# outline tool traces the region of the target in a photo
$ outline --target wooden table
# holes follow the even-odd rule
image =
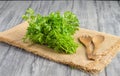
[[[120,36],[120,2],[116,1],[82,1],[76,0],[72,1],[63,1],[65,0],[59,1],[49,1],[45,0],[47,1],[0,1],[0,32],[7,30],[22,22],[23,21],[21,17],[25,12],[26,9],[30,7],[34,9],[36,13],[41,13],[42,15],[46,15],[51,12],[55,11],[59,11],[63,13],[64,11],[68,10],[73,12],[78,16],[80,23],[80,27],[103,32],[109,33],[115,35]],[[76,69],[73,69],[69,67],[68,66],[53,62],[38,56],[34,55],[23,50],[4,43],[0,43],[0,76],[90,76],[90,74],[88,74]],[[100,76],[120,76],[120,52],[105,69],[105,70],[98,74]]]

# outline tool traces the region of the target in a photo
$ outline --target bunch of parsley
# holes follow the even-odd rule
[[[76,15],[69,11],[64,12],[63,16],[62,14],[61,16],[60,12],[52,12],[47,16],[43,16],[39,14],[35,14],[33,10],[30,8],[28,9],[27,9],[25,14],[22,18],[26,21],[28,21],[29,25],[29,28],[28,26],[26,34],[24,38],[25,40],[27,39],[35,43],[41,44],[42,45],[46,45],[51,48],[52,48],[56,51],[59,52],[68,53],[66,54],[71,54],[75,53],[78,46],[78,44],[74,42],[73,35],[78,28],[79,26],[79,22],[76,16]]]

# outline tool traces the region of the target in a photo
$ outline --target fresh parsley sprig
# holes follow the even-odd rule
[[[52,12],[47,16],[43,16],[39,14],[35,14],[33,10],[30,7],[28,10],[27,8],[25,15],[22,16],[22,18],[26,21],[28,21],[29,25],[28,29],[27,27],[27,32],[24,38],[25,40],[28,39],[29,41],[43,45],[47,45],[48,47],[52,48],[56,51],[59,52],[63,52],[68,54],[72,54],[75,53],[78,46],[78,44],[74,41],[73,36],[73,35],[75,32],[79,27],[79,22],[76,16],[76,15],[69,11],[67,11],[62,15],[61,16],[60,12]]]

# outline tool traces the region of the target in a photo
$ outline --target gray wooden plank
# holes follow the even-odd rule
[[[24,57],[27,55],[22,56],[22,52],[20,52],[20,49],[16,48],[18,49],[13,49],[16,47],[7,46],[9,45],[1,43],[0,46],[1,47],[0,50],[1,48],[0,53],[1,54],[0,57],[1,55],[0,59],[1,57],[0,64],[1,64],[0,67],[0,76],[17,76],[18,73],[18,75],[19,76],[20,76],[20,74],[19,70],[22,71],[20,68],[23,68],[21,67],[25,64],[22,63],[26,63],[27,59],[29,59]],[[3,4],[4,8],[5,9],[1,8],[4,10],[0,11],[0,30],[3,31],[8,29],[14,26],[20,22],[22,21],[20,20],[22,15],[25,11],[29,4],[27,3],[29,2],[24,3],[23,1],[22,3],[20,2],[18,3],[14,1],[10,2],[6,2],[5,6],[6,5],[5,7]],[[31,58],[27,64],[28,67],[30,61],[33,60],[35,60]],[[8,47],[3,47],[3,45],[6,46]],[[30,71],[28,74],[31,75]],[[26,68],[29,69],[31,68]],[[26,60],[24,60],[25,58]],[[22,5],[24,6],[21,6]],[[19,55],[16,55],[17,54]],[[19,60],[20,59],[22,60]],[[18,69],[18,72],[17,71]]]
[[[7,3],[2,5],[6,7],[2,8],[1,7],[0,16],[0,29],[1,27],[0,31],[3,31],[8,29],[16,25],[17,24],[19,24],[22,20],[21,16],[23,15],[25,11],[29,6],[30,2],[25,2],[17,1],[19,2],[13,1],[9,2],[11,1],[7,2],[5,2]]]
[[[0,47],[2,50],[0,52],[0,66],[1,66],[4,59],[6,55],[7,55],[10,48],[10,46],[5,44],[6,43],[2,43],[1,42]]]
[[[28,55],[24,55],[27,54],[25,52],[21,52],[21,49],[15,47],[11,47],[8,52],[6,56],[2,62],[0,68],[0,76],[17,76],[18,73],[18,76],[20,76],[21,72],[22,70],[23,72],[22,68],[24,68],[24,70],[27,70],[28,68],[28,70],[32,68],[30,67],[32,62],[33,62],[34,59],[31,58],[30,60]],[[29,75],[31,75],[30,71],[27,75],[31,76]],[[25,67],[24,66],[24,65],[29,66],[27,68]]]
[[[108,66],[106,69],[106,75],[109,76],[119,76],[120,74],[120,51],[118,54],[112,61]]]

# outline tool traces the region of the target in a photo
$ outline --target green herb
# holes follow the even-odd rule
[[[27,27],[27,32],[24,38],[25,40],[27,39],[35,43],[41,44],[42,45],[46,45],[51,48],[52,48],[56,51],[59,52],[63,52],[68,54],[72,54],[75,53],[78,46],[77,42],[76,44],[73,38],[73,35],[75,32],[79,27],[79,22],[76,16],[76,15],[69,11],[67,11],[62,15],[61,16],[60,12],[53,12],[51,13],[47,16],[43,16],[39,14],[35,14],[33,10],[30,8],[28,9],[27,9],[25,14],[22,18],[27,21],[28,21],[29,25],[28,29]]]

